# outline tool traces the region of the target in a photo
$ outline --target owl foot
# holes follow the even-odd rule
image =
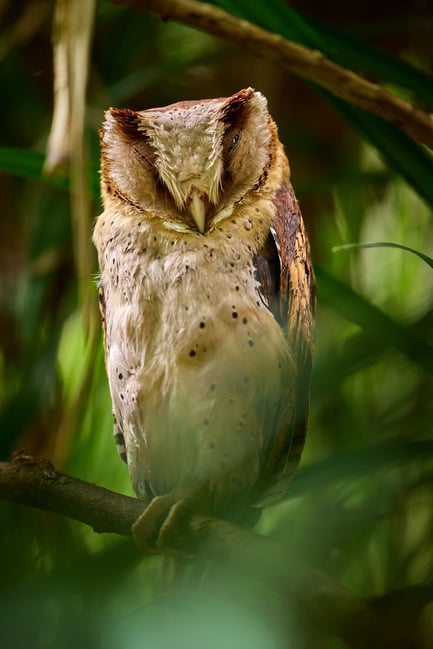
[[[148,554],[153,554],[167,550],[178,555],[185,557],[186,553],[181,548],[185,545],[187,536],[187,522],[191,512],[191,503],[188,497],[181,497],[177,494],[173,493],[165,495],[158,496],[153,499],[132,526],[132,532],[135,543],[140,550]]]

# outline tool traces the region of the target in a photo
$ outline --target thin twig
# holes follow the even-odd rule
[[[432,115],[393,95],[377,84],[371,82],[327,59],[320,51],[307,48],[232,15],[218,7],[193,0],[114,0],[117,4],[121,4],[155,13],[165,20],[169,19],[192,26],[227,40],[256,54],[274,61],[297,75],[326,89],[334,95],[392,122],[412,138],[433,148],[433,120]]]

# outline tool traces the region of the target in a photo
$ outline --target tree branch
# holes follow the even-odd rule
[[[309,624],[341,638],[353,649],[380,649],[391,646],[395,649],[408,649],[407,636],[402,638],[394,626],[381,620],[371,608],[321,572],[305,564],[296,557],[288,555],[286,548],[277,542],[249,531],[238,528],[224,521],[192,516],[189,525],[189,532],[194,543],[209,558],[223,561],[225,566],[232,565],[234,570],[241,571],[251,578],[261,580],[291,602],[291,606],[308,616]],[[11,462],[0,463],[0,500],[27,505],[69,517],[92,526],[95,531],[131,536],[131,527],[143,510],[143,501],[119,494],[56,471],[48,460],[39,461],[21,452],[16,454]]]
[[[432,115],[393,95],[377,84],[371,82],[327,59],[320,51],[307,48],[236,17],[218,7],[193,0],[114,0],[115,3],[149,11],[160,16],[165,20],[169,19],[192,26],[229,41],[254,53],[274,61],[297,75],[326,89],[336,96],[390,121],[414,139],[433,148],[433,120]]]
[[[0,500],[26,505],[63,515],[88,524],[97,532],[114,533],[131,537],[131,525],[143,511],[143,503],[136,499],[113,492],[103,488],[56,471],[49,460],[38,461],[31,456],[19,452],[14,455],[13,462],[0,462]]]

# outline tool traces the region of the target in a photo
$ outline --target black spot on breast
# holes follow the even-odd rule
[[[116,445],[124,447],[125,446],[125,442],[123,433],[119,432],[117,432],[115,436]]]
[[[201,329],[205,328],[205,322],[201,321],[199,324],[199,326]]]
[[[243,317],[242,319],[242,323],[245,324],[247,324],[248,321],[246,317]]]
[[[232,312],[232,317],[233,319],[237,319],[238,317],[238,313],[235,311]]]
[[[255,344],[253,340],[250,339],[248,342],[248,346],[252,348],[253,346],[254,348],[254,344]]]
[[[189,352],[189,356],[192,357],[194,357],[196,355],[196,351],[194,350],[190,350]]]

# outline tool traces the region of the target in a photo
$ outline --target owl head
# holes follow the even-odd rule
[[[154,218],[162,218],[181,230],[190,229],[203,233],[216,222],[230,215],[230,209],[249,192],[257,190],[266,177],[266,171],[271,163],[273,141],[277,140],[276,128],[269,115],[265,96],[248,87],[227,98],[180,102],[164,107],[136,112],[132,110],[111,108],[105,114],[105,122],[101,132],[102,162],[102,188],[104,196],[116,196],[134,209],[147,213]]]

